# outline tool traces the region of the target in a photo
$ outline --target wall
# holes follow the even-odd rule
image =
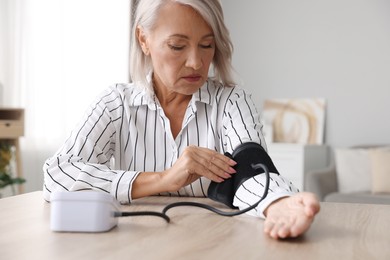
[[[6,76],[8,73],[6,69],[7,68],[6,63],[7,56],[6,50],[8,43],[7,41],[1,40],[0,41],[0,107],[3,103],[4,95],[4,84],[6,80]],[[0,39],[5,39],[8,34],[7,27],[8,18],[7,12],[8,2],[6,1],[0,1]]]
[[[248,0],[244,1],[222,0],[226,22],[230,30],[235,48],[233,63],[244,86],[252,92],[260,109],[265,98],[324,97],[327,101],[327,109],[325,143],[335,147],[340,147],[358,144],[371,144],[390,143],[390,120],[389,116],[390,104],[390,0],[268,0]]]
[[[43,177],[42,167],[46,159],[53,155],[64,142],[89,105],[102,90],[117,82],[128,82],[129,33],[129,12],[130,8],[128,0],[96,0],[0,0],[0,15],[7,14],[0,17],[0,32],[7,32],[0,35],[0,50],[8,55],[5,59],[1,57],[0,62],[7,71],[0,75],[0,79],[4,84],[4,106],[21,107],[25,109],[25,134],[21,139],[21,145],[24,176],[27,180],[25,187],[26,192],[42,189]],[[0,191],[4,196],[8,193]],[[7,80],[3,82],[3,75]],[[4,71],[0,68],[0,74]],[[2,24],[3,19],[6,23]]]

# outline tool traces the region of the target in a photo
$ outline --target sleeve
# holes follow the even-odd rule
[[[226,142],[226,150],[231,153],[239,145],[245,142],[257,142],[267,151],[266,144],[262,132],[262,125],[260,121],[260,116],[252,99],[250,94],[241,89],[235,88],[231,93],[226,103],[223,122],[224,126]],[[271,203],[280,198],[293,195],[298,191],[291,182],[277,173],[270,173],[270,184],[267,197],[254,209],[247,213],[251,215],[265,218],[263,212]],[[245,181],[237,190],[234,198],[233,205],[241,209],[244,209],[260,200],[263,194],[266,180],[265,174],[260,174]]]
[[[44,178],[43,192],[45,200],[50,201],[50,194],[54,191],[66,191],[97,190],[112,194],[116,199],[122,203],[130,203],[131,199],[130,195],[133,180],[135,179],[139,172],[116,170],[110,169],[110,163],[115,153],[117,130],[116,132],[115,122],[121,121],[121,113],[112,113],[109,111],[117,111],[122,109],[123,105],[114,90],[100,96],[87,112],[84,118],[73,131],[71,135],[53,157],[47,159],[43,166]]]
[[[225,150],[231,153],[234,149],[234,148],[243,143],[248,142],[256,142],[263,146],[266,151],[267,149],[262,132],[262,125],[260,121],[260,116],[252,99],[250,94],[243,90],[236,87],[235,86],[228,95],[227,100],[223,109],[223,129],[226,147]]]
[[[298,192],[298,190],[292,183],[282,176],[274,173],[270,173],[270,182],[267,196],[260,202],[258,206],[246,213],[250,215],[259,217],[264,219],[265,217],[263,213],[266,208],[273,202],[283,197],[287,197],[292,195]],[[265,174],[259,174],[245,181],[237,190],[232,204],[240,209],[244,209],[254,204],[261,199],[261,197],[263,194],[266,181],[266,177]]]

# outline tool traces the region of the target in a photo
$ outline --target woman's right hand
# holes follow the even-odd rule
[[[232,167],[237,163],[235,161],[224,155],[210,149],[194,146],[188,146],[170,169],[168,169],[163,172],[161,178],[167,188],[167,191],[172,192],[178,191],[181,188],[193,182],[202,176],[219,183],[231,177],[236,171]]]

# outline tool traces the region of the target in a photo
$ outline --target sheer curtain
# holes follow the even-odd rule
[[[67,137],[74,126],[80,119],[90,102],[106,87],[117,82],[128,82],[129,31],[130,15],[130,0],[0,0],[9,2],[5,5],[8,13],[7,20],[7,39],[1,41],[7,41],[8,55],[6,59],[8,70],[2,81],[4,86],[4,105],[8,106],[25,108],[25,135],[21,141],[24,176],[27,180],[25,187],[26,191],[40,190],[42,186],[43,175],[42,166],[46,158],[52,155]]]

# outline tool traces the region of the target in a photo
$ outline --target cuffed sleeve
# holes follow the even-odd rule
[[[112,194],[122,203],[128,203],[132,200],[130,194],[132,182],[139,172],[133,171],[116,170],[111,167],[111,162],[117,149],[117,129],[115,126],[115,122],[119,121],[121,103],[116,104],[110,100],[119,100],[114,90],[110,89],[98,97],[69,137],[55,155],[47,159],[43,165],[44,179],[43,191],[45,200],[50,201],[50,194],[54,191],[67,191],[96,190]]]
[[[134,181],[140,172],[129,171],[125,171],[114,178],[112,184],[111,195],[113,195],[119,202],[123,204],[127,203],[131,203],[132,199],[131,194],[132,190],[132,186]]]
[[[270,173],[270,182],[267,196],[256,208],[248,212],[247,214],[259,217],[264,219],[265,217],[263,212],[271,203],[283,197],[287,197],[292,195],[298,192],[298,189],[289,181],[283,177],[279,175],[274,173]],[[259,174],[245,181],[237,190],[232,204],[240,209],[244,209],[249,206],[254,204],[261,199],[264,192],[266,181],[266,174]]]

